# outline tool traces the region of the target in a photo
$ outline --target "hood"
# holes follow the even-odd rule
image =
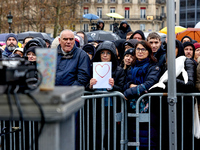
[[[88,43],[88,39],[87,36],[84,31],[79,31],[75,34],[80,33],[84,34],[84,45]]]
[[[181,43],[182,43],[184,38],[189,38],[191,43],[193,41],[191,37],[187,36],[185,36],[181,39]]]
[[[178,53],[176,57],[176,58],[180,56],[184,56],[184,51],[183,44],[178,40],[176,40],[176,46],[178,49]]]
[[[95,51],[96,51],[94,46],[91,44],[87,44],[83,46],[82,50],[84,50],[84,51],[89,53],[90,54],[94,56]]]
[[[104,30],[104,21],[102,20],[98,20],[97,25],[96,23],[97,29],[98,31],[99,27],[99,24],[102,23],[103,23],[103,28],[100,30]]]
[[[141,35],[143,40],[145,40],[145,36],[143,32],[144,31],[138,30],[136,31],[131,35],[130,39],[133,39],[133,36],[136,34],[140,34]]]
[[[126,20],[125,20],[121,22],[119,28],[120,30],[130,30],[131,32],[131,29],[129,25]],[[121,25],[126,24],[127,24],[127,27],[125,28]],[[128,32],[129,32],[130,31],[128,31]]]
[[[120,63],[123,58],[124,53],[125,49],[124,49],[123,45],[126,40],[125,39],[122,39],[114,41],[114,43],[117,49],[119,54],[118,57],[120,57]]]
[[[35,38],[31,40],[25,45],[24,50],[24,54],[26,54],[26,52],[30,47],[35,46],[42,48],[46,48],[46,44],[44,40],[38,37],[36,38]]]
[[[100,55],[101,50],[109,50],[111,53],[111,57],[112,67],[114,71],[117,66],[117,58],[116,51],[116,47],[114,43],[110,41],[105,41],[100,44],[99,45],[94,56],[93,61],[94,62],[101,62]]]

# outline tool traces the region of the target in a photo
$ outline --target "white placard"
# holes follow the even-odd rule
[[[93,88],[97,89],[100,88],[112,88],[110,84],[109,83],[109,78],[111,78],[112,67],[112,63],[110,62],[94,62],[93,65],[93,79],[94,77],[97,81],[97,82],[94,86],[93,84]]]

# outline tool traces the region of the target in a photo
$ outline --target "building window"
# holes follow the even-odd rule
[[[156,31],[158,31],[159,30],[158,25],[157,23],[156,25]]]
[[[84,32],[88,32],[88,29],[89,25],[88,24],[84,24]]]
[[[112,3],[116,2],[116,0],[110,0],[111,4]]]
[[[97,0],[98,3],[102,3],[102,0]]]
[[[129,3],[131,1],[129,0],[125,0],[125,3]]]
[[[110,7],[110,13],[115,13],[115,7]]]
[[[141,7],[140,10],[140,17],[141,19],[145,19],[146,17],[146,8],[145,7]]]
[[[159,10],[160,9],[156,8],[156,14],[159,14]]]
[[[145,3],[147,1],[145,0],[141,0],[141,3]]]
[[[110,31],[113,31],[113,24],[110,24]]]
[[[164,6],[162,6],[161,9],[161,13],[164,14]]]
[[[84,7],[84,14],[88,14],[89,12],[89,11],[88,7]]]
[[[125,18],[129,18],[129,10],[130,8],[129,7],[125,7]]]
[[[140,24],[140,29],[141,31],[145,31],[145,24]]]
[[[97,16],[99,16],[99,18],[102,18],[102,7],[97,7]]]

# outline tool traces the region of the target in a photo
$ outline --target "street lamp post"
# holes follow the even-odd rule
[[[11,14],[11,10],[7,16],[9,27],[9,33],[11,33],[11,29],[12,31],[11,27],[13,16]]]

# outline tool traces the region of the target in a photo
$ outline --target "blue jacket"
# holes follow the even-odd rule
[[[86,52],[82,50],[74,45],[74,46],[70,53],[71,54],[74,56],[70,59],[64,58],[64,54],[62,52],[60,44],[57,49],[58,51],[57,61],[56,80],[56,85],[71,85],[86,86],[90,79],[90,61],[89,57]]]
[[[2,58],[6,58],[12,54],[13,53],[6,48],[8,47],[6,47],[2,54]]]
[[[129,88],[131,83],[135,84],[132,81],[132,77],[131,68],[128,72],[127,79],[126,83],[124,87],[124,96],[129,99],[133,99],[136,98],[142,94],[146,93],[144,92],[146,91],[152,86],[159,81],[160,75],[161,70],[160,67],[157,66],[157,64],[150,64],[150,65],[147,70],[146,76],[144,78],[144,83],[135,87]]]

